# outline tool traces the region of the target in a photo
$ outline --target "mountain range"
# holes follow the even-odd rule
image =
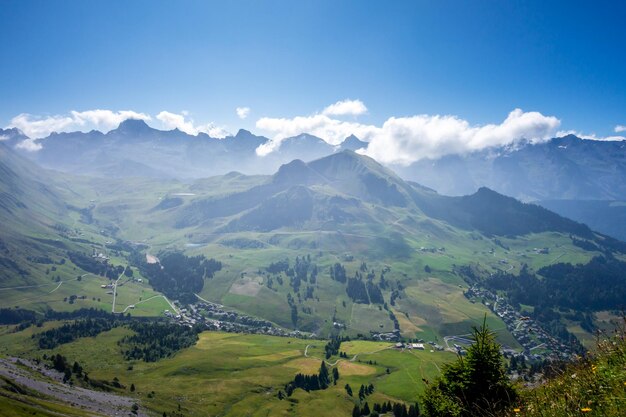
[[[283,140],[279,149],[261,158],[254,150],[270,140],[242,129],[235,135],[220,139],[212,138],[206,134],[190,135],[179,130],[163,131],[152,128],[143,121],[128,119],[106,134],[98,131],[55,133],[36,142],[43,146],[39,151],[23,153],[44,167],[66,172],[104,177],[138,177],[192,179],[224,174],[236,167],[237,171],[247,174],[270,174],[283,164],[295,159],[309,161],[338,151],[366,149],[368,144],[351,134],[340,146],[332,146],[322,139],[305,133]],[[626,200],[626,146],[625,142],[585,140],[571,135],[536,144],[527,143],[506,147],[494,147],[464,155],[450,155],[435,159],[421,159],[408,166],[389,166],[405,179],[414,181],[448,195],[463,195],[472,193],[483,186],[524,201],[536,201],[560,199],[579,200]],[[26,138],[18,129],[0,130],[0,135],[8,146],[13,146]]]
[[[594,256],[626,253],[625,244],[534,204],[524,203],[484,187],[467,196],[446,196],[417,183],[407,181],[369,157],[345,149],[306,163],[298,158],[280,166],[273,175],[247,175],[237,172],[184,182],[173,179],[105,178],[73,175],[46,170],[19,154],[8,143],[0,143],[0,188],[2,194],[2,284],[29,288],[2,292],[3,302],[37,309],[58,308],[60,299],[93,293],[78,305],[85,307],[107,305],[98,295],[100,287],[75,281],[77,274],[94,271],[88,253],[102,251],[120,262],[137,264],[137,247],[162,257],[174,250],[217,259],[225,266],[197,290],[202,298],[284,326],[325,334],[333,332],[333,322],[346,323],[348,334],[397,329],[407,335],[425,332],[442,335],[469,329],[478,316],[491,312],[473,305],[461,295],[465,284],[457,268],[472,266],[483,272],[521,271],[526,265],[536,270],[555,261],[586,263]],[[306,258],[308,268],[316,269],[317,280],[294,281],[294,277],[266,273],[283,261],[294,268]],[[345,268],[348,277],[367,273],[370,296],[363,297],[327,271]],[[393,316],[374,306],[394,293]],[[391,320],[399,314],[407,319],[402,326]],[[457,300],[452,304],[437,301],[450,296]],[[507,333],[503,333],[504,342],[516,343]],[[54,292],[43,289],[60,281]],[[297,310],[297,319],[289,315],[289,308]],[[127,126],[114,134],[119,140]],[[426,290],[430,298],[418,296]],[[359,321],[363,314],[372,320]],[[459,315],[457,309],[472,311]]]
[[[495,147],[463,155],[450,155],[435,159],[421,159],[407,166],[389,165],[405,180],[414,181],[446,195],[467,195],[485,187],[520,200],[537,203],[575,220],[588,224],[595,229],[621,239],[626,239],[626,234],[620,222],[624,215],[620,201],[626,200],[626,148],[624,142],[587,140],[569,135],[538,144],[524,143],[506,147]],[[296,159],[308,161],[345,150],[365,150],[369,144],[352,135],[348,137],[338,146],[332,146],[322,139],[305,133],[283,140],[279,149],[263,157],[257,155],[256,150],[259,146],[268,143],[269,139],[242,129],[235,135],[220,139],[212,138],[206,134],[190,135],[179,130],[163,131],[148,126],[144,121],[128,119],[106,134],[98,131],[55,133],[36,142],[43,147],[35,152],[21,151],[22,155],[47,168],[69,173],[106,178],[127,178],[134,177],[190,180],[229,173],[235,166],[237,171],[248,175],[271,174],[284,164]],[[13,147],[28,138],[16,128],[0,130],[5,146]],[[601,206],[612,207],[599,217],[589,210],[593,203],[579,202],[594,200]]]

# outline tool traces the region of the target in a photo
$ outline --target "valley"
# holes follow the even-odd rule
[[[12,192],[21,197],[4,213],[3,258],[6,266],[0,284],[3,313],[34,315],[27,321],[6,319],[0,338],[0,356],[40,362],[59,354],[80,365],[98,385],[71,379],[86,389],[108,389],[132,399],[148,414],[187,415],[268,415],[349,414],[354,405],[365,402],[350,395],[345,387],[374,386],[369,402],[413,403],[445,364],[466,351],[472,327],[486,323],[503,346],[503,352],[539,364],[547,360],[568,359],[582,347],[568,342],[569,338],[588,344],[593,339],[587,317],[562,310],[557,319],[533,314],[533,306],[517,306],[509,293],[488,288],[493,277],[514,276],[561,264],[589,264],[597,257],[626,261],[623,243],[534,205],[525,204],[484,188],[467,197],[446,197],[420,185],[407,182],[369,158],[348,150],[306,163],[297,159],[281,167],[274,175],[247,175],[235,173],[200,180],[102,179],[47,172],[4,147],[6,169],[27,172],[23,189]],[[169,323],[197,334],[197,342],[161,351],[141,343],[141,323]],[[99,310],[113,313],[102,329],[89,336],[79,336],[41,350],[36,344],[43,330],[63,329],[65,324],[79,323]],[[326,389],[309,391],[286,389],[296,374],[316,372],[323,360],[331,370],[338,369],[340,380]],[[37,220],[15,225],[19,212],[35,205],[59,207]],[[52,190],[44,199],[31,200],[42,183]],[[340,338],[339,350],[328,354],[324,349],[332,338]],[[32,392],[21,399],[36,408]],[[23,259],[19,267],[9,259]],[[129,342],[134,350],[122,351]]]
[[[626,2],[333,1],[0,0],[0,323],[0,417],[625,417],[626,401],[626,67]]]

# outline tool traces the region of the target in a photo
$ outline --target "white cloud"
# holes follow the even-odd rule
[[[626,137],[620,135],[606,136],[598,136],[594,133],[588,134],[573,130],[569,130],[565,131],[558,131],[556,134],[557,137],[561,137],[569,135],[574,135],[582,139],[600,141],[621,141],[626,140]]]
[[[257,128],[273,134],[272,139],[257,149],[257,154],[263,156],[279,148],[282,140],[304,133],[312,134],[323,139],[331,145],[339,145],[349,135],[354,134],[360,138],[365,140],[374,135],[378,128],[374,126],[361,124],[354,122],[348,122],[334,119],[322,114],[317,114],[312,116],[300,116],[292,119],[280,118],[261,118],[256,123]]]
[[[88,131],[94,129],[107,132],[115,128],[126,119],[138,119],[151,122],[152,118],[149,114],[128,110],[118,111],[96,109],[84,111],[72,111],[66,115],[39,116],[23,113],[13,117],[7,127],[11,128],[16,127],[29,137],[15,146],[30,151],[36,151],[42,148],[42,140],[53,132]],[[155,116],[166,129],[178,128],[182,131],[194,135],[201,132],[206,133],[215,138],[221,138],[230,134],[227,130],[212,123],[195,125],[192,119],[188,118],[188,112],[184,111],[179,114],[164,111]]]
[[[370,139],[370,144],[364,153],[384,163],[392,163],[406,165],[423,158],[437,158],[450,154],[461,154],[496,146],[512,145],[520,141],[535,143],[545,141],[552,137],[560,122],[556,117],[545,116],[537,112],[524,112],[520,109],[514,109],[502,123],[479,126],[471,126],[469,122],[454,116],[426,115],[388,119],[383,125],[379,133]]]
[[[248,107],[237,107],[236,110],[237,116],[242,120],[247,118],[250,112],[250,108]]]
[[[119,124],[128,119],[138,119],[146,121],[152,120],[150,116],[146,114],[128,110],[115,112],[110,110],[90,110],[82,112],[72,111],[71,113],[74,119],[78,121],[81,127],[85,127],[94,128],[103,131],[108,131],[119,126]]]
[[[332,116],[352,115],[355,116],[363,114],[367,112],[367,108],[361,100],[355,100],[347,99],[345,100],[339,101],[326,107],[322,113],[323,115]]]
[[[218,126],[213,123],[206,123],[208,124],[198,126],[199,131],[207,134],[211,137],[220,139],[233,134],[224,128],[225,127]]]
[[[177,128],[181,131],[193,135],[197,135],[198,131],[193,124],[193,121],[185,119],[186,114],[178,114],[165,111],[161,111],[160,113],[156,115],[156,119],[160,120],[162,124],[165,129],[170,130]]]
[[[0,135],[0,141],[5,141],[9,139],[9,137],[5,135]]]
[[[172,129],[176,128],[190,135],[196,135],[199,133],[205,133],[214,138],[222,138],[228,136],[230,133],[223,128],[211,123],[200,125],[195,125],[193,119],[188,118],[188,112],[183,112],[180,114],[173,113],[166,111],[161,111],[156,117],[162,124],[165,129]]]
[[[20,142],[15,145],[16,148],[25,150],[30,152],[34,152],[40,150],[42,147],[41,142],[40,140],[28,138]]]
[[[74,120],[68,116],[51,116],[42,118],[25,113],[23,113],[12,118],[8,127],[15,127],[21,130],[30,138],[39,138],[44,137],[55,131],[59,132],[65,130],[74,124]]]
[[[146,114],[132,111],[116,111],[96,109],[81,112],[75,111],[71,111],[69,115],[57,115],[42,117],[24,113],[18,115],[12,118],[8,127],[15,127],[21,130],[27,136],[32,139],[39,139],[47,136],[52,132],[79,131],[87,131],[93,129],[107,131],[116,127],[123,121],[130,118],[146,120],[150,120],[150,116]]]
[[[514,109],[502,123],[473,126],[467,121],[455,116],[427,115],[419,115],[408,117],[392,117],[379,126],[344,121],[332,118],[325,114],[315,114],[311,116],[300,116],[289,119],[285,118],[262,118],[257,121],[256,127],[272,134],[272,140],[257,149],[257,154],[262,156],[278,149],[283,139],[303,133],[307,133],[320,137],[332,145],[339,145],[348,135],[353,134],[369,143],[367,149],[360,151],[383,163],[402,164],[406,165],[424,158],[438,158],[445,155],[471,152],[493,146],[510,145],[523,140],[533,143],[544,141],[552,137],[560,124],[556,117],[543,115],[537,112],[524,112],[520,109]]]
[[[614,129],[615,132],[617,133],[626,132],[626,126],[622,125],[616,125]]]

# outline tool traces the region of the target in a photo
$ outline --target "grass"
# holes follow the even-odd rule
[[[191,255],[201,254],[221,261],[225,267],[206,283],[200,295],[238,312],[263,318],[286,328],[293,327],[286,295],[296,297],[283,274],[284,284],[268,288],[264,268],[272,262],[287,258],[293,263],[296,256],[310,255],[320,270],[313,297],[298,304],[298,328],[324,336],[334,333],[333,318],[348,325],[343,333],[352,337],[372,331],[391,331],[393,326],[387,312],[377,306],[353,304],[348,298],[343,285],[331,280],[328,271],[333,263],[340,262],[346,267],[348,276],[353,276],[363,261],[379,280],[382,269],[388,269],[384,276],[394,289],[400,284],[404,289],[394,306],[390,306],[390,290],[385,290],[385,299],[397,318],[403,337],[431,340],[441,344],[444,336],[465,334],[486,315],[488,325],[497,331],[500,343],[516,348],[520,347],[505,328],[501,320],[483,305],[471,303],[462,295],[467,285],[454,271],[455,266],[476,262],[486,271],[505,270],[516,274],[524,263],[534,270],[555,262],[586,262],[596,254],[573,246],[568,236],[556,233],[545,233],[495,240],[471,231],[461,230],[413,211],[398,207],[385,208],[364,202],[364,213],[377,221],[351,222],[331,231],[321,226],[302,230],[282,229],[270,232],[214,233],[230,218],[211,220],[197,227],[180,229],[173,227],[178,210],[152,210],[164,198],[175,193],[192,193],[196,195],[182,197],[184,208],[195,200],[245,189],[268,179],[261,177],[225,177],[197,182],[191,185],[170,181],[129,180],[125,182],[83,179],[76,184],[77,195],[66,196],[73,206],[86,207],[93,203],[97,224],[82,224],[78,213],[72,211],[60,221],[72,230],[71,237],[89,240],[100,249],[111,237],[101,231],[110,227],[119,231],[117,237],[131,241],[145,241],[151,254],[166,248],[180,249]],[[99,287],[109,280],[88,275],[78,282],[75,277],[84,272],[68,261],[63,265],[55,265],[57,271],[46,274],[47,265],[31,264],[26,282],[46,286],[21,290],[0,290],[0,304],[43,311],[49,307],[64,312],[87,306],[110,310],[112,297]],[[158,316],[171,307],[150,288],[146,277],[142,283],[123,281],[118,290],[116,312],[135,304],[127,313],[139,316]],[[375,395],[395,395],[398,399],[411,397],[416,391],[394,392],[391,387],[393,381],[406,386],[411,382],[404,375],[428,375],[434,372],[436,361],[425,362],[415,369],[411,358],[405,368],[392,360],[388,363],[393,372],[387,377],[386,367],[376,366],[373,375],[349,375],[356,380],[373,377],[390,390]],[[278,364],[298,360],[298,366],[312,363],[290,355],[299,350],[282,346],[254,356],[245,352],[240,355],[242,368],[232,367],[231,372],[243,372],[251,362]],[[54,245],[54,236],[33,229],[30,234],[48,241],[38,244],[38,251],[48,253],[57,262],[66,255]],[[240,249],[220,243],[230,239],[243,239],[261,242],[262,248]],[[102,355],[112,361],[95,372],[124,371],[113,366],[119,360],[111,349]],[[233,286],[246,271],[248,277],[260,275],[259,285]],[[271,404],[271,412],[278,415],[295,411],[279,404]],[[73,249],[91,250],[91,245],[62,240]],[[82,357],[80,349],[93,350],[83,341],[77,341],[80,348],[66,353]],[[322,357],[323,344],[316,341],[310,355]],[[375,355],[410,358],[409,354],[381,351]],[[114,264],[126,265],[126,254],[111,257]],[[22,279],[13,279],[0,283],[0,287],[19,285]],[[276,388],[275,381],[267,385],[257,380],[255,389]],[[309,394],[312,402],[321,401],[327,393]],[[577,326],[573,331],[584,340],[589,335]],[[85,295],[71,304],[63,300],[72,295]],[[550,254],[537,254],[532,249],[548,247]],[[0,351],[20,351],[2,344]],[[86,363],[98,362],[102,359],[85,357]],[[52,280],[58,275],[63,282],[60,286]],[[187,247],[187,243],[202,243],[200,247]],[[437,353],[421,359],[428,360],[443,354]],[[18,336],[6,336],[21,344]],[[242,404],[253,399],[238,399]],[[104,339],[103,349],[111,343]]]
[[[44,354],[60,353],[72,361],[81,363],[92,379],[112,380],[115,376],[125,385],[136,384],[135,394],[123,389],[122,394],[136,396],[142,405],[159,414],[175,411],[180,403],[182,412],[187,416],[221,415],[228,416],[253,415],[281,415],[326,416],[349,415],[356,400],[348,396],[343,388],[347,382],[357,391],[361,384],[374,384],[376,391],[367,401],[415,401],[417,394],[423,390],[423,378],[431,379],[438,375],[438,366],[454,358],[453,354],[445,352],[401,352],[390,348],[390,343],[362,341],[344,342],[340,348],[350,356],[359,355],[352,361],[333,356],[328,362],[336,363],[340,373],[339,383],[326,390],[308,393],[298,389],[288,400],[278,400],[277,392],[299,372],[313,373],[318,371],[325,341],[213,332],[204,332],[196,345],[155,363],[128,362],[123,359],[116,341],[131,332],[124,328],[117,328],[93,338],[82,338],[49,351],[39,351],[31,334],[46,329],[30,328],[14,334],[6,327],[0,329],[0,346],[7,346],[3,354],[14,355],[20,352],[26,357],[36,358]],[[308,357],[303,356],[308,344]],[[45,326],[51,327],[60,323],[50,323]]]
[[[335,261],[344,264],[349,276],[353,276],[363,261],[379,276],[383,268],[389,268],[384,278],[407,288],[394,310],[404,337],[420,337],[432,340],[450,335],[450,331],[465,331],[486,314],[494,328],[504,327],[498,318],[482,306],[470,304],[461,294],[466,284],[453,272],[455,265],[478,263],[487,271],[506,269],[515,274],[524,262],[534,270],[554,262],[585,262],[595,254],[573,246],[568,236],[555,233],[544,233],[512,238],[500,238],[501,245],[478,233],[458,229],[409,209],[398,207],[385,208],[367,203],[363,204],[364,213],[377,221],[363,221],[340,225],[339,230],[327,230],[322,226],[301,230],[282,229],[270,232],[215,233],[229,218],[215,219],[196,227],[178,229],[173,227],[178,211],[194,201],[243,189],[267,181],[266,177],[227,176],[195,182],[191,185],[173,181],[158,182],[135,179],[122,183],[115,181],[76,180],[76,194],[64,196],[76,207],[95,206],[93,212],[99,224],[83,225],[77,212],[71,212],[61,221],[72,230],[72,236],[89,240],[101,249],[111,237],[101,231],[109,226],[119,231],[117,237],[131,241],[146,241],[152,254],[166,248],[183,250],[191,255],[201,254],[220,260],[225,267],[206,283],[200,295],[206,299],[223,304],[242,313],[263,318],[284,327],[293,327],[286,295],[293,291],[286,276],[282,286],[274,281],[273,289],[267,288],[264,268],[272,262],[286,258],[293,262],[296,256],[311,255],[320,270],[313,298],[299,304],[299,329],[326,336],[333,332],[332,317],[347,324],[345,335],[392,330],[392,324],[385,312],[376,311],[377,307],[353,305],[345,292],[344,286],[329,279],[328,269]],[[99,287],[106,279],[87,277],[80,283],[74,280],[82,271],[67,261],[53,273],[45,274],[46,265],[35,265],[29,280],[44,287],[21,290],[0,290],[2,305],[18,306],[43,311],[48,308],[67,311],[82,307],[95,307],[110,310],[112,297]],[[129,283],[119,288],[116,312],[136,304],[128,313],[144,316],[160,316],[168,307],[161,298],[139,303],[155,295],[144,276],[144,284]],[[190,193],[195,195],[182,196],[183,206],[170,210],[152,210],[164,198],[175,193]],[[234,239],[261,242],[262,248],[240,249],[220,243]],[[236,286],[245,271],[250,276],[260,275],[259,285]],[[504,330],[500,340],[507,345],[517,347],[512,337]],[[70,304],[62,300],[72,295],[84,295],[86,299]],[[126,265],[125,257],[110,253],[113,263]],[[534,247],[551,249],[547,255],[533,253]],[[59,287],[51,280],[58,275],[65,282]],[[91,246],[73,243],[71,247],[91,250]],[[50,249],[57,261],[63,251]],[[200,247],[187,247],[188,243],[202,243]],[[420,248],[440,249],[433,253]],[[427,265],[431,272],[424,272]]]
[[[391,332],[394,328],[389,316],[388,312],[376,305],[353,304],[349,323],[349,327],[356,332],[365,334],[369,334],[369,330],[374,330],[380,332]]]
[[[46,401],[31,395],[18,394],[11,391],[1,384],[5,381],[0,377],[0,408],[3,417],[57,417],[60,415],[74,417],[84,417],[91,416],[94,414],[85,412],[67,405],[60,404],[52,401]]]
[[[591,416],[614,417],[623,416],[626,409],[626,320],[622,319],[622,323],[614,332],[600,336],[593,353],[588,357],[568,366],[544,384],[536,388],[522,390],[522,399],[516,407],[518,411],[510,410],[509,416],[571,417],[584,415]]]

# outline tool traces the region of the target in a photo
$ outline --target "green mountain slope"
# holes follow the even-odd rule
[[[93,251],[106,253],[109,267],[122,269],[131,262],[138,281],[130,278],[120,295],[123,309],[157,295],[149,286],[149,276],[140,276],[144,252],[154,255],[175,250],[219,260],[224,268],[205,278],[199,296],[250,316],[260,317],[283,327],[326,335],[341,332],[351,336],[384,333],[441,340],[446,336],[464,334],[486,314],[505,345],[518,346],[505,324],[488,306],[463,296],[469,285],[458,271],[467,266],[486,276],[499,271],[515,274],[526,268],[534,271],[556,262],[585,263],[595,256],[609,253],[622,258],[623,244],[537,206],[522,203],[484,188],[466,197],[446,197],[420,185],[406,182],[370,158],[346,150],[308,163],[297,160],[282,166],[273,176],[248,176],[235,172],[190,183],[134,179],[96,179],[49,175],[34,165],[27,169],[4,163],[11,172],[25,170],[6,182],[18,197],[32,192],[39,200],[18,200],[25,206],[39,204],[51,217],[51,227],[22,215],[17,224],[17,210],[31,211],[16,204],[5,214],[16,221],[12,230],[25,236],[32,225],[41,223],[53,235],[55,264],[66,258],[66,266],[60,267],[62,278],[91,272],[69,252],[82,252],[88,259]],[[112,309],[112,297],[98,287],[109,279],[97,276],[90,282],[54,287],[54,277],[43,273],[49,267],[13,255],[6,257],[36,271],[30,281],[53,286],[45,294],[29,297],[29,290],[0,292],[5,301],[27,308],[75,309],[80,306]],[[132,312],[138,314],[162,314],[167,305],[145,303]],[[86,296],[75,305],[62,301],[71,295]],[[22,279],[15,271],[9,274],[16,283]]]

